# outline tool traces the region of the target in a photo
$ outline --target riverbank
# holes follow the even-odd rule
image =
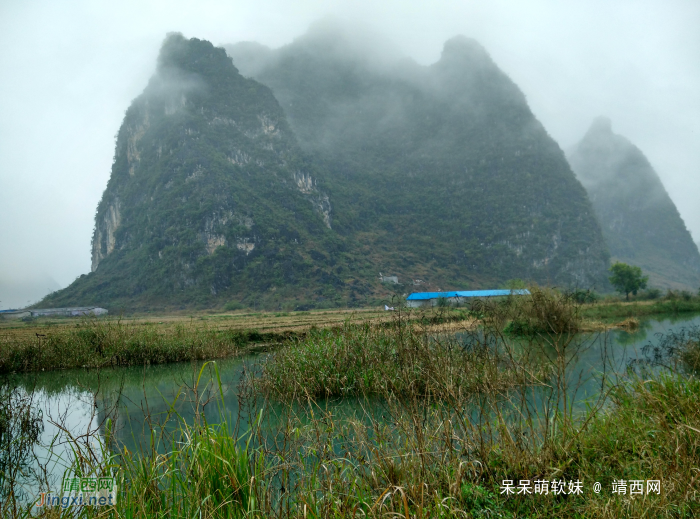
[[[161,320],[98,318],[33,320],[25,323],[13,323],[0,327],[0,374],[8,373],[55,370],[77,368],[98,368],[219,359],[274,348],[288,341],[302,339],[311,331],[371,322],[375,326],[386,326],[393,320],[394,313],[370,309],[361,311],[338,311],[300,312],[292,314],[235,314],[231,316],[214,315],[176,319],[156,317]],[[410,314],[405,314],[411,323],[425,327],[445,325],[456,329],[455,324],[467,325],[470,318],[465,309],[448,309]]]
[[[232,440],[227,425],[184,429],[191,440],[158,460],[134,456],[124,462],[126,484],[118,506],[106,517],[188,517],[197,510],[204,517],[432,517],[568,517],[607,518],[630,517],[695,517],[700,513],[698,473],[700,418],[695,411],[700,394],[699,380],[669,376],[643,381],[639,379],[615,389],[609,411],[571,424],[557,422],[558,428],[539,449],[506,439],[512,430],[499,440],[467,435],[453,425],[450,432],[459,431],[450,442],[440,430],[449,423],[431,415],[422,431],[410,427],[417,414],[399,415],[397,425],[386,430],[385,424],[375,423],[370,427],[382,429],[381,441],[372,443],[366,428],[350,442],[347,434],[359,424],[346,424],[323,413],[302,429],[293,447],[281,451]],[[290,465],[298,469],[294,479],[288,477]],[[409,433],[401,444],[390,441]],[[340,442],[347,447],[343,453],[335,446]]]
[[[631,317],[638,318],[648,317],[658,315],[672,315],[694,313],[700,313],[700,297],[685,299],[678,298],[647,301],[621,302],[613,302],[586,304],[581,306],[581,315],[586,318],[595,320],[606,321],[617,319],[623,319]]]
[[[0,323],[0,373],[22,372],[86,367],[95,368],[218,359],[277,347],[287,341],[304,338],[309,331],[320,329],[339,329],[351,323],[371,323],[382,326],[388,325],[397,313],[377,309],[361,310],[261,313],[207,314],[195,316],[144,316],[128,320],[119,318],[47,319]],[[576,332],[599,332],[614,327],[633,327],[636,319],[658,315],[674,315],[700,313],[700,298],[624,303],[620,302],[574,305],[578,320]],[[400,310],[403,319],[419,328],[422,333],[454,333],[475,328],[480,310],[470,307],[438,307],[418,310]],[[507,311],[502,318],[504,327],[508,318]],[[517,304],[531,304],[526,301]]]
[[[668,334],[632,376],[603,380],[604,392],[579,413],[566,400],[571,355],[582,351],[578,335],[534,336],[528,344],[532,357],[518,357],[518,348],[486,314],[480,332],[458,343],[423,341],[404,320],[389,326],[321,331],[297,342],[301,351],[285,353],[279,370],[274,365],[282,350],[261,359],[260,369],[251,375],[264,382],[266,370],[288,376],[281,386],[272,389],[249,382],[239,396],[240,416],[253,416],[252,425],[225,414],[207,423],[201,396],[220,387],[220,373],[200,370],[194,385],[182,388],[182,398],[199,406],[192,420],[172,413],[170,427],[158,427],[159,416],[148,417],[150,436],[145,438],[143,450],[128,449],[111,439],[114,424],[106,418],[94,442],[75,441],[83,474],[119,473],[120,491],[117,506],[82,510],[83,517],[201,517],[210,518],[251,517],[518,517],[608,518],[627,517],[695,517],[700,512],[698,474],[700,454],[700,384],[690,364],[700,350],[700,332]],[[380,376],[396,361],[393,383],[368,386],[352,385],[350,366],[363,354],[366,358],[364,373],[373,367]],[[469,357],[469,378],[482,380],[479,386],[460,386],[449,363],[439,361],[451,354]],[[359,397],[356,414],[339,413],[323,388],[336,388],[341,398]],[[473,361],[474,352],[492,352],[511,344],[512,362]],[[547,367],[534,379],[507,379],[514,365],[530,373],[536,365]],[[401,362],[402,347],[439,362]],[[330,343],[350,350],[334,358],[322,353]],[[328,376],[316,390],[309,380],[321,372]],[[45,510],[43,517],[60,517],[60,510]],[[372,356],[378,353],[389,355],[387,363]],[[535,388],[540,398],[527,399]],[[501,376],[511,384],[495,384]],[[659,373],[660,364],[673,368]]]

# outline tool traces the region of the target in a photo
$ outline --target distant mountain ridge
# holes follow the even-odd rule
[[[93,271],[40,303],[45,306],[95,305],[126,309],[251,306],[280,309],[366,304],[418,289],[491,288],[515,277],[564,286],[600,286],[605,283],[608,253],[584,189],[575,178],[561,150],[531,113],[521,92],[475,41],[460,37],[447,42],[440,61],[428,68],[390,55],[373,56],[371,45],[352,46],[336,33],[315,29],[289,46],[273,51],[251,43],[228,50],[243,69],[258,67],[254,80],[243,77],[223,50],[201,40],[171,33],[162,46],[155,75],[129,108],[119,131],[111,177],[97,210],[92,247]]]
[[[700,254],[676,207],[668,195],[656,172],[642,152],[628,140],[612,131],[610,120],[606,118],[597,118],[582,140],[569,153],[568,157],[573,169],[588,192],[601,226],[613,259],[639,266],[650,275],[650,284],[662,288],[689,288],[695,290],[700,286]]]

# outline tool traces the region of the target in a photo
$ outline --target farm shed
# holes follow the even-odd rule
[[[506,289],[504,290],[486,290],[464,291],[434,292],[419,292],[410,294],[407,298],[407,306],[413,308],[424,306],[436,306],[440,300],[444,300],[448,304],[464,304],[468,299],[490,297],[501,297],[513,295],[529,295],[530,291],[526,289],[510,290]]]

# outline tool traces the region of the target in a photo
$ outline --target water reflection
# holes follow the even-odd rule
[[[651,321],[643,321],[639,323],[638,328],[632,331],[622,330],[617,331],[616,339],[615,339],[618,344],[626,346],[645,342],[653,326]]]

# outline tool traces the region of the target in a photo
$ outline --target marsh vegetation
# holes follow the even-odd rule
[[[587,352],[606,357],[606,335],[577,334],[584,310],[572,299],[545,290],[529,300],[495,301],[472,306],[459,331],[449,314],[407,315],[397,311],[388,322],[347,323],[337,328],[312,330],[249,362],[235,388],[221,379],[218,363],[194,364],[173,399],[163,394],[160,414],[144,409],[144,432],[137,442],[125,442],[117,429],[126,422],[116,406],[105,406],[107,387],[93,390],[101,411],[90,437],[73,432],[65,437],[71,446],[70,470],[82,474],[120,474],[119,501],[115,507],[81,508],[82,517],[636,517],[693,517],[699,512],[696,475],[700,450],[700,384],[695,375],[700,342],[697,328],[666,334],[625,370],[612,370],[612,359],[604,357],[595,373],[581,371],[575,361]],[[583,493],[502,495],[503,481],[556,481],[583,483]],[[661,493],[640,496],[611,494],[612,483],[621,480],[661,480]],[[3,501],[5,515],[21,516],[31,503]],[[76,510],[33,508],[45,517],[74,517]],[[225,403],[233,397],[237,404],[233,415]],[[519,331],[505,328],[517,321],[525,323]],[[600,495],[592,491],[595,481],[602,484]],[[115,387],[112,402],[119,398],[122,389]],[[582,395],[582,386],[597,388]]]

